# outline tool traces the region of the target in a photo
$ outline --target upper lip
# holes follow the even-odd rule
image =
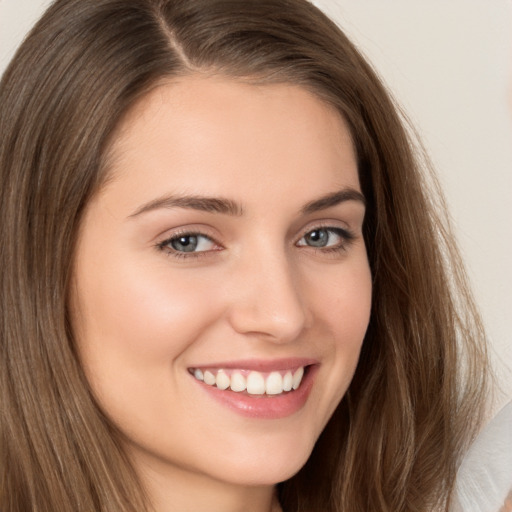
[[[274,371],[294,369],[299,367],[303,367],[315,364],[318,364],[319,360],[312,358],[303,358],[291,357],[271,360],[257,359],[231,360],[230,361],[214,362],[193,366],[190,368],[200,369],[204,368],[233,369],[249,370],[263,372],[270,372]]]

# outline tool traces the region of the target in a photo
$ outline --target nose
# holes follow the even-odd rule
[[[296,272],[284,253],[280,254],[252,255],[244,261],[239,263],[238,268],[231,274],[229,321],[233,329],[240,334],[260,336],[277,343],[287,343],[296,339],[309,323],[310,316],[306,307],[306,298],[300,291],[300,280]]]

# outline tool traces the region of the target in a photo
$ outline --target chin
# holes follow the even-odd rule
[[[253,446],[239,451],[228,451],[222,463],[218,465],[217,469],[223,468],[219,475],[223,479],[238,485],[260,486],[273,485],[287,480],[295,475],[306,463],[313,449],[316,438],[312,440],[299,439],[295,436],[291,436],[288,441],[270,439],[266,442],[262,440],[254,442]]]

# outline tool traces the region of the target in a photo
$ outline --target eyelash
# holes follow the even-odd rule
[[[156,244],[157,249],[164,252],[169,256],[178,259],[186,259],[206,257],[221,249],[206,250],[208,251],[189,252],[179,251],[170,247],[170,244],[181,237],[201,237],[206,239],[216,245],[221,246],[215,239],[201,232],[191,231],[182,231],[174,234],[170,237]],[[301,245],[298,247],[305,247],[311,250],[325,254],[337,254],[346,251],[355,239],[355,234],[348,230],[343,228],[324,225],[319,225],[303,233],[299,241],[306,236],[316,231],[324,230],[340,237],[342,241],[338,245],[323,247],[317,247],[306,245]]]
[[[306,236],[316,231],[324,230],[331,234],[337,235],[341,240],[339,243],[332,246],[323,247],[305,246],[301,246],[322,254],[335,255],[346,251],[354,241],[356,237],[354,233],[344,228],[336,227],[325,225],[319,225],[307,231],[302,235],[301,240]]]
[[[204,233],[196,231],[184,231],[182,232],[178,232],[172,235],[172,236],[157,244],[157,248],[161,251],[165,252],[168,256],[178,259],[187,259],[198,258],[208,256],[212,252],[216,252],[217,250],[210,251],[188,252],[179,251],[169,246],[174,241],[182,237],[202,237],[221,247],[213,238]]]

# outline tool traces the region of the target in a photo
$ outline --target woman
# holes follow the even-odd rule
[[[268,510],[354,511],[446,509],[449,505],[458,457],[478,427],[485,387],[483,335],[452,240],[436,212],[436,206],[396,109],[373,71],[337,27],[305,0],[257,0],[63,0],[54,3],[29,35],[6,72],[1,85],[2,259],[2,467],[1,510],[103,511]]]

